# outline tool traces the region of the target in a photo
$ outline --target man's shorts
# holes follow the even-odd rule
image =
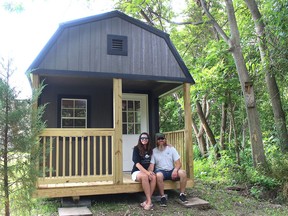
[[[174,169],[173,169],[169,171],[163,170],[158,170],[160,169],[156,170],[155,169],[155,173],[160,172],[162,173],[164,178],[162,179],[165,180],[172,180],[172,175],[172,173]],[[173,179],[173,180],[177,181],[175,180],[179,180],[179,178],[175,179]]]

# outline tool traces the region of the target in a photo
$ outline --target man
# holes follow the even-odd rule
[[[180,192],[179,199],[183,204],[188,202],[186,198],[185,191],[187,182],[187,178],[186,171],[181,168],[181,163],[179,154],[176,149],[172,146],[167,144],[165,136],[161,133],[157,133],[155,137],[156,139],[156,146],[153,150],[149,168],[147,169],[150,171],[154,171],[156,174],[156,180],[159,191],[161,197],[160,206],[167,207],[167,202],[166,198],[164,194],[164,180],[180,180]]]

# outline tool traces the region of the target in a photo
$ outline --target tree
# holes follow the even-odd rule
[[[265,74],[266,85],[268,90],[273,111],[275,124],[277,133],[279,137],[280,142],[280,146],[283,152],[288,152],[288,136],[286,124],[286,120],[285,113],[283,109],[279,90],[274,73],[271,71],[272,67],[270,63],[270,59],[274,57],[269,56],[268,41],[267,35],[265,29],[265,25],[258,7],[255,0],[245,0],[246,3],[251,13],[255,25],[255,29],[257,36],[260,55],[263,70]]]
[[[36,178],[38,175],[36,168],[39,154],[38,153],[38,138],[45,125],[41,120],[44,107],[40,107],[39,109],[32,109],[33,104],[35,103],[42,89],[33,92],[32,99],[22,100],[17,99],[17,93],[15,89],[10,87],[9,84],[10,78],[14,70],[12,67],[12,60],[5,61],[4,59],[1,60],[0,83],[0,165],[0,188],[1,194],[0,201],[5,205],[5,215],[8,216],[13,208],[15,214],[20,213],[22,216],[26,210],[29,211],[29,203],[31,200],[31,196],[36,185]]]
[[[206,14],[212,22],[215,28],[219,34],[229,46],[229,50],[233,56],[241,85],[242,92],[245,98],[246,111],[248,119],[248,124],[250,133],[250,137],[252,152],[253,163],[256,168],[259,165],[264,165],[266,162],[264,151],[262,135],[258,113],[255,100],[254,88],[249,76],[245,63],[240,43],[240,36],[238,28],[233,5],[232,0],[225,0],[226,7],[230,29],[231,38],[229,38],[221,27],[210,13],[206,5],[205,0],[200,0],[202,7]]]

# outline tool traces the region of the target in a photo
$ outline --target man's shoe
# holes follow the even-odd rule
[[[166,207],[167,205],[167,201],[165,196],[163,196],[162,198],[161,196],[160,205],[162,207]]]
[[[181,193],[179,197],[179,200],[183,203],[188,203],[188,201],[185,194],[183,193]]]

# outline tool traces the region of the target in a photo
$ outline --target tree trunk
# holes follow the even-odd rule
[[[207,144],[205,139],[203,135],[204,135],[204,132],[202,124],[201,125],[199,131],[196,124],[194,120],[192,118],[192,127],[194,131],[195,135],[196,133],[197,144],[198,142],[198,147],[200,151],[202,157],[205,157],[207,153]]]
[[[226,131],[227,125],[227,106],[228,106],[226,102],[223,102],[222,105],[222,110],[221,123],[220,140],[220,145],[222,150],[225,150],[226,149],[225,140]]]
[[[229,38],[207,9],[206,5],[204,0],[200,0],[203,8],[208,17],[212,20],[214,25],[218,32],[221,36],[226,42],[228,44],[234,60],[241,85],[242,92],[245,98],[245,104],[248,120],[252,152],[253,163],[254,167],[266,164],[262,136],[257,108],[256,107],[254,91],[252,83],[250,80],[248,72],[245,63],[240,43],[240,37],[235,15],[234,6],[233,8],[232,0],[225,0],[228,17],[229,24],[231,33],[231,38]]]
[[[216,140],[214,135],[206,120],[205,116],[203,112],[201,104],[200,105],[199,101],[196,101],[197,113],[200,119],[207,136],[211,144],[214,148],[215,155],[216,159],[219,158],[219,152],[218,148],[216,144]]]
[[[10,204],[9,189],[8,164],[8,143],[9,145],[8,137],[8,133],[9,125],[8,127],[9,115],[9,95],[8,90],[6,87],[5,94],[5,117],[4,136],[4,143],[3,156],[4,164],[3,171],[4,179],[3,177],[4,183],[3,181],[4,186],[5,210],[5,216],[9,216],[10,214]],[[9,76],[7,76],[7,83],[9,83]]]
[[[283,110],[282,105],[281,99],[278,86],[274,74],[270,70],[270,64],[267,44],[267,40],[265,32],[265,25],[262,19],[261,20],[261,15],[255,0],[245,0],[246,3],[252,15],[254,21],[256,33],[258,37],[258,41],[261,60],[264,72],[265,72],[265,78],[267,87],[272,105],[272,108],[274,116],[274,120],[277,132],[280,142],[280,146],[283,152],[288,152],[288,136],[286,124],[285,114]]]
[[[236,156],[237,164],[240,165],[240,149],[238,139],[236,128],[234,113],[234,108],[231,100],[231,96],[230,93],[228,97],[229,101],[230,113],[231,126],[233,129],[234,140],[235,146],[235,152]]]

